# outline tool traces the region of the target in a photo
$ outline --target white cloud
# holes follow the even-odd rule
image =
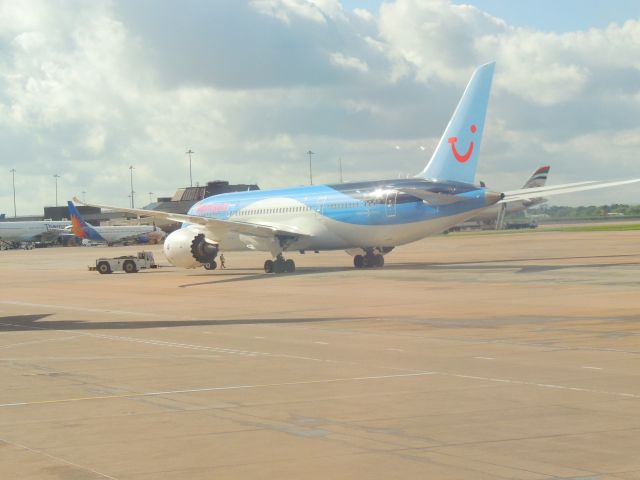
[[[353,11],[354,14],[361,19],[367,22],[374,22],[375,18],[373,14],[367,10],[358,8],[354,8]]]
[[[291,0],[251,0],[251,5],[254,9],[262,14],[271,16],[287,24],[292,23],[292,17],[297,17],[319,23],[325,23],[327,16],[341,16],[342,12],[339,3],[331,0],[323,1]]]
[[[348,69],[352,69],[364,73],[368,72],[369,69],[367,63],[355,57],[347,56],[340,52],[335,52],[330,55],[330,59],[332,64]]]
[[[580,32],[548,33],[514,27],[473,7],[451,4],[446,0],[401,0],[383,4],[377,16],[361,10],[346,11],[337,0],[276,0],[192,2],[187,9],[149,0],[89,2],[71,0],[52,2],[0,2],[0,143],[3,147],[0,166],[5,172],[15,167],[19,213],[38,213],[53,200],[53,173],[59,173],[60,200],[86,190],[87,199],[124,206],[128,203],[129,165],[135,165],[134,189],[166,196],[189,181],[186,150],[192,147],[194,180],[201,182],[220,178],[272,187],[306,183],[308,177],[306,150],[314,150],[314,180],[337,181],[337,159],[341,156],[346,180],[413,174],[422,169],[440,135],[474,66],[495,59],[497,67],[478,176],[489,184],[504,189],[518,187],[537,165],[552,164],[552,182],[640,177],[636,158],[640,140],[640,21]],[[0,185],[0,211],[12,212],[11,184]],[[601,194],[612,201],[638,201],[632,189]]]

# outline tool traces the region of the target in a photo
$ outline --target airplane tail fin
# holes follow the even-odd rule
[[[470,184],[474,183],[481,141],[483,133],[487,106],[490,92],[495,63],[488,63],[477,68],[473,74],[456,109],[445,130],[428,164],[418,177],[439,180],[456,181]]]
[[[77,237],[83,239],[88,239],[96,241],[105,241],[103,237],[89,224],[84,220],[75,206],[72,201],[68,201],[68,209],[71,221],[71,232]]]
[[[537,169],[523,186],[522,189],[541,187],[545,185],[550,168],[550,166],[544,166]]]

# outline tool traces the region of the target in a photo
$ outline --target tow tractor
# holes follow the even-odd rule
[[[101,274],[109,274],[118,271],[123,271],[126,273],[136,273],[140,270],[149,268],[154,269],[159,267],[155,262],[152,251],[141,251],[135,256],[123,256],[111,258],[98,258],[94,267],[89,267],[89,270],[93,271],[97,271]]]

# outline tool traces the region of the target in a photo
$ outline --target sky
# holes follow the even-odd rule
[[[41,214],[43,206],[55,204],[56,173],[59,205],[75,195],[97,203],[128,206],[132,172],[136,207],[148,203],[150,197],[168,196],[189,183],[189,159],[185,152],[193,149],[193,184],[220,179],[275,188],[309,183],[307,151],[312,149],[314,182],[338,182],[341,159],[345,181],[405,177],[423,170],[475,66],[491,61],[497,61],[477,177],[495,190],[518,189],[538,166],[551,165],[549,184],[595,179],[606,180],[640,177],[640,2],[580,0],[497,1],[401,0],[392,1],[340,0],[187,0],[178,3],[167,0],[33,0],[17,2],[0,1],[0,210],[13,216],[12,168],[15,172],[17,215]],[[553,205],[639,203],[639,187],[553,197]]]

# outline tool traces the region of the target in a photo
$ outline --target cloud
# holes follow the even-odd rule
[[[308,176],[306,150],[314,150],[314,180],[337,181],[340,156],[346,180],[413,174],[423,169],[472,71],[479,63],[498,61],[478,176],[497,189],[517,188],[537,165],[552,164],[551,182],[640,176],[637,161],[640,109],[640,21],[634,20],[579,32],[549,33],[513,26],[472,6],[451,4],[448,0],[400,0],[382,5],[378,14],[344,8],[337,0],[256,0],[247,2],[190,0],[178,6],[166,0],[62,1],[0,2],[0,167],[6,172],[15,167],[19,213],[39,213],[54,200],[54,173],[59,173],[60,200],[86,190],[86,199],[125,206],[129,200],[129,165],[135,165],[134,184],[140,202],[149,190],[167,196],[189,180],[187,150],[193,148],[193,178],[200,183],[220,178],[238,182],[257,182],[264,188],[306,183]],[[588,195],[587,200],[638,201],[632,189]],[[6,180],[0,190],[0,211],[12,212],[11,183]],[[556,196],[558,202],[584,201]]]
[[[352,69],[364,73],[368,72],[369,69],[367,63],[357,58],[347,56],[340,52],[335,52],[330,55],[330,59],[333,64],[347,69]]]
[[[251,0],[250,4],[252,8],[261,13],[276,18],[289,26],[296,17],[318,23],[326,23],[327,19],[336,20],[346,20],[345,14],[341,5],[337,0]]]

